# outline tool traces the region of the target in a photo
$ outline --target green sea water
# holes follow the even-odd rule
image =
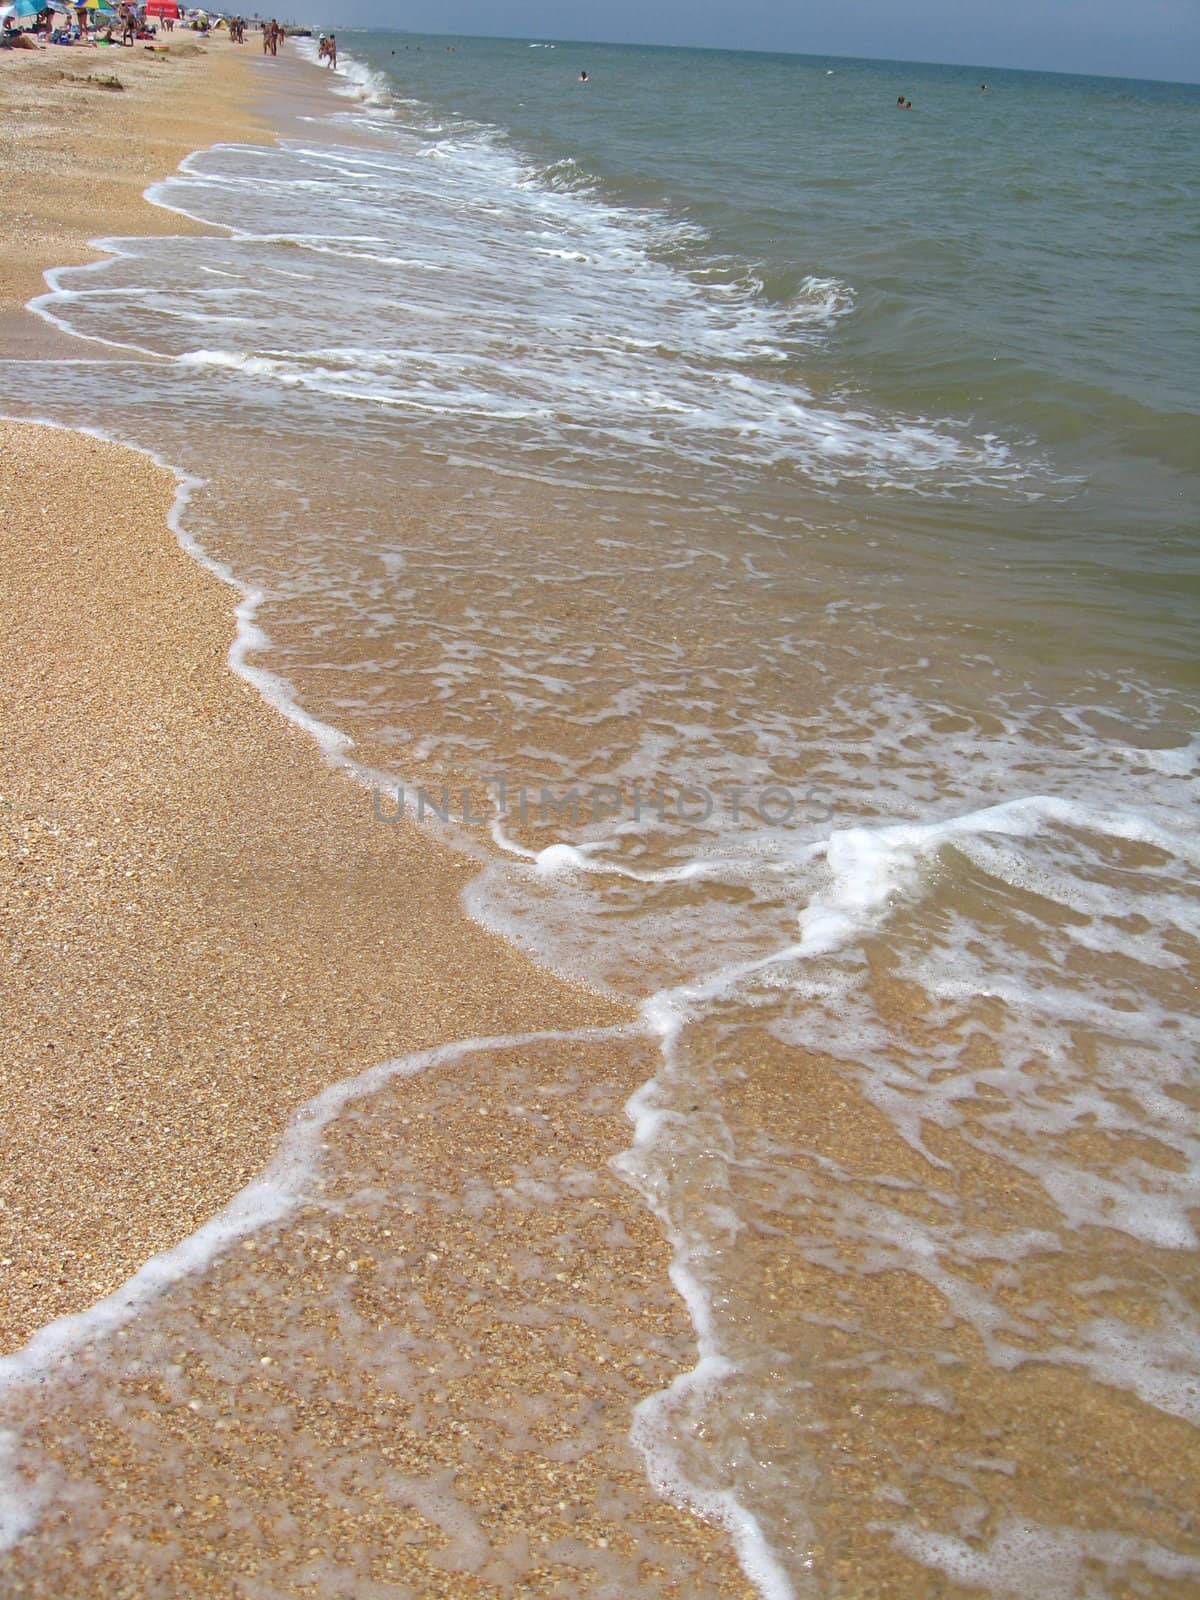
[[[756,279],[765,302],[785,310],[823,284],[838,315],[832,337],[796,360],[792,374],[810,389],[922,416],[961,418],[1046,470],[1042,508],[1008,521],[1028,557],[1082,601],[1117,606],[1150,651],[1194,655],[1200,455],[1200,96],[1197,86],[921,64],[725,52],[357,34],[342,36],[355,55],[389,76],[396,90],[452,120],[476,118],[546,167],[557,184],[585,186],[613,205],[654,208],[697,228],[698,238],[677,245],[681,266]]]

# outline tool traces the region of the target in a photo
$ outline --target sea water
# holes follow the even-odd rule
[[[799,57],[346,34],[334,98],[294,106],[278,144],[199,151],[150,196],[221,232],[109,242],[109,260],[52,273],[40,313],[94,342],[79,362],[0,366],[3,410],[101,430],[156,453],[189,477],[180,530],[245,588],[245,660],[264,688],[376,787],[375,818],[426,815],[480,856],[468,908],[539,961],[637,1004],[652,1051],[619,1169],[667,1230],[698,1346],[695,1372],[642,1404],[630,1424],[655,1486],[726,1521],[764,1594],[856,1592],[837,1560],[848,1518],[944,1581],[1027,1595],[1176,1591],[1200,1573],[1183,1490],[1148,1530],[1120,1504],[1099,1528],[1073,1486],[1088,1426],[1035,1463],[1027,1418],[1050,1371],[1079,1412],[1121,1401],[1134,1427],[1198,1423],[1196,1056],[1200,367],[1200,91],[1186,86]],[[269,1178],[199,1252],[287,1214],[296,1187]]]

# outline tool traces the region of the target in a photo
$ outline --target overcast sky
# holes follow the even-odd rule
[[[540,0],[290,0],[297,17],[307,21],[423,32],[510,36],[520,38],[701,45],[1041,69],[1200,81],[1200,0],[842,0],[808,8],[792,0]]]

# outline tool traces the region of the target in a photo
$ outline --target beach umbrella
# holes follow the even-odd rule
[[[29,18],[37,15],[45,9],[45,0],[13,0],[12,4],[4,8],[4,15],[11,15],[18,19]]]

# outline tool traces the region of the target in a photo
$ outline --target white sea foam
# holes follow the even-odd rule
[[[461,1040],[382,1063],[322,1091],[298,1110],[266,1170],[242,1189],[219,1213],[175,1246],[150,1258],[141,1269],[111,1294],[81,1312],[62,1316],[39,1329],[20,1349],[0,1359],[0,1391],[43,1382],[76,1351],[102,1342],[177,1284],[200,1273],[239,1241],[278,1225],[304,1202],[320,1167],[323,1131],[354,1101],[376,1093],[392,1081],[481,1052],[501,1052],[536,1043],[628,1037],[629,1029],[618,1026]],[[21,1468],[20,1444],[10,1433],[0,1433],[0,1549],[8,1548],[37,1525],[48,1501],[45,1490],[30,1486]]]
[[[646,1397],[635,1409],[631,1436],[642,1455],[650,1481],[661,1494],[726,1527],[734,1541],[741,1566],[765,1600],[793,1600],[796,1591],[759,1520],[729,1484],[701,1483],[688,1473],[673,1442],[677,1413],[699,1415],[733,1370],[717,1332],[711,1299],[695,1266],[713,1245],[698,1232],[682,1232],[665,1193],[646,1181],[647,1166],[642,1157],[643,1148],[656,1146],[664,1132],[664,1113],[655,1100],[657,1082],[653,1080],[631,1097],[626,1109],[635,1129],[631,1149],[611,1163],[640,1193],[658,1217],[673,1247],[671,1276],[695,1329],[699,1356],[693,1368],[675,1378],[667,1389]],[[646,1021],[660,1036],[669,1065],[677,1038],[677,1015],[659,1001],[652,1000],[642,1009]]]
[[[338,53],[338,67],[330,70],[320,59],[318,52],[318,42],[311,38],[295,37],[289,43],[296,53],[316,66],[320,66],[330,80],[329,87],[337,94],[346,96],[360,102],[366,107],[375,109],[391,107],[394,98],[391,84],[385,75],[371,68],[340,47]]]
[[[264,351],[231,345],[190,350],[171,328],[154,329],[145,300],[130,299],[130,337],[104,335],[113,344],[138,351],[163,341],[176,358],[199,364],[226,364],[279,385],[457,420],[496,436],[504,423],[535,425],[573,451],[581,429],[589,458],[691,459],[710,470],[739,473],[756,464],[789,467],[828,487],[848,476],[939,495],[976,481],[1029,492],[1028,473],[1002,444],[923,417],[900,419],[815,402],[795,384],[739,370],[744,362],[780,361],[852,307],[850,291],[832,279],[808,278],[791,308],[772,308],[754,277],[686,276],[656,259],[657,246],[688,231],[668,216],[617,209],[588,193],[551,187],[485,130],[466,130],[422,148],[450,169],[431,181],[423,175],[420,140],[398,129],[377,135],[397,142],[403,161],[359,150],[293,143],[271,152],[229,145],[188,158],[177,176],[152,188],[153,200],[192,218],[220,223],[237,240],[247,288],[260,289],[267,247],[279,245],[310,258],[314,297],[337,296],[344,330],[362,335],[324,352],[301,316],[294,340]],[[62,327],[87,333],[88,307],[72,296],[77,278],[59,273],[35,309]],[[296,231],[291,217],[301,192],[321,202],[322,232]],[[128,241],[107,241],[123,265],[103,275],[117,298],[127,293],[124,273],[138,262]],[[351,300],[328,278],[348,259],[362,266]],[[675,351],[661,348],[668,327]]]
[[[1131,1566],[1141,1567],[1155,1576],[1176,1582],[1200,1577],[1200,1562],[1147,1541],[1115,1533],[1009,1521],[1004,1522],[988,1545],[981,1546],[949,1534],[880,1524],[906,1553],[946,1575],[953,1582],[1017,1600],[1041,1600],[1049,1593],[1073,1596],[1077,1600],[1104,1600],[1114,1592],[1112,1584],[1123,1579]]]

